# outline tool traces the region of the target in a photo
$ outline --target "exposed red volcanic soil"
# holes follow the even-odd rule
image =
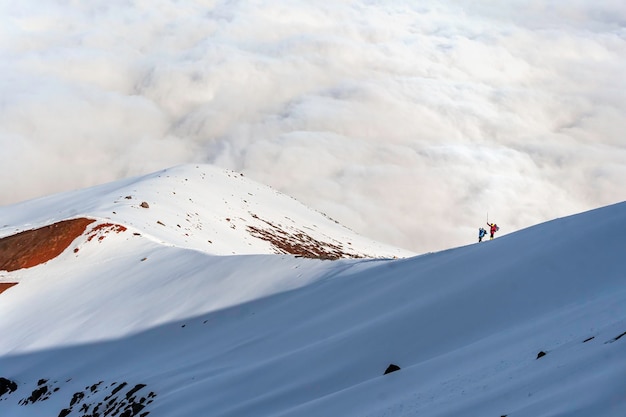
[[[86,218],[79,218],[59,222],[36,229],[26,231],[0,239],[0,270],[12,271],[35,266],[48,261],[59,255],[79,236],[84,232],[88,225],[96,220]]]
[[[15,285],[17,285],[17,283],[0,283],[0,294],[6,290],[10,288]]]
[[[254,218],[260,220],[266,224],[265,228],[250,226],[247,227],[248,232],[253,236],[266,241],[270,243],[274,246],[276,253],[284,253],[309,258],[332,260],[336,260],[342,258],[357,258],[362,256],[346,253],[339,243],[325,242],[317,240],[308,235],[303,231],[295,229],[291,230],[285,230],[278,225],[252,214]]]
[[[104,233],[105,234],[111,231],[117,233],[123,232],[127,230],[127,228],[121,225],[109,223],[105,223],[95,226],[90,232],[87,241],[90,241],[98,235],[98,241],[102,241],[105,237]]]

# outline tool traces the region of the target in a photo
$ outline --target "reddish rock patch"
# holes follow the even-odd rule
[[[86,241],[90,241],[98,235],[98,241],[102,241],[107,233],[111,232],[118,233],[123,232],[127,230],[127,228],[121,225],[114,224],[110,223],[104,223],[98,225],[91,230]]]
[[[0,270],[12,271],[24,268],[29,268],[51,260],[59,255],[79,236],[84,232],[87,226],[96,220],[84,218],[79,218],[59,222],[36,229],[26,231],[0,239]]]
[[[294,229],[291,231],[286,231],[280,226],[254,215],[253,217],[266,223],[266,228],[251,226],[247,226],[248,233],[255,237],[269,242],[277,253],[291,254],[307,258],[334,260],[342,258],[355,258],[362,257],[357,255],[348,253],[338,244],[316,240],[301,230]]]
[[[17,285],[17,283],[0,283],[0,294],[10,288],[15,285]]]

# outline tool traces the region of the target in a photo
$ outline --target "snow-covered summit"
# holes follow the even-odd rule
[[[0,208],[0,237],[53,224],[59,221],[84,217],[122,226],[133,233],[148,237],[162,244],[192,249],[215,255],[289,253],[302,256],[335,259],[343,257],[364,257],[387,258],[412,256],[411,252],[380,243],[362,236],[340,225],[328,217],[269,187],[245,178],[242,174],[208,165],[182,165],[143,176],[118,181],[85,189],[57,194]]]

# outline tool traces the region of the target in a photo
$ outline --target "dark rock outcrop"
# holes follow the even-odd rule
[[[38,382],[37,388],[32,391],[30,396],[19,401],[19,405],[25,405],[32,404],[39,401],[44,401],[48,399],[53,391],[52,386],[48,386],[48,379],[40,379]]]
[[[392,364],[390,364],[387,368],[384,373],[384,375],[397,371],[401,369],[398,365]]]
[[[9,394],[17,390],[17,383],[13,381],[3,377],[0,377],[0,398],[4,395],[8,393]]]
[[[152,391],[146,392],[146,384],[137,384],[130,387],[127,382],[115,382],[107,383],[100,381],[84,387],[84,390],[76,392],[69,397],[69,393],[63,390],[58,381],[41,379],[37,382],[37,386],[27,398],[22,398],[17,404],[28,408],[32,404],[43,401],[57,395],[68,396],[64,408],[53,406],[45,412],[51,416],[66,417],[72,416],[81,417],[146,417],[151,411],[146,411],[157,395]],[[6,378],[0,378],[0,396],[11,393],[17,390],[17,383]],[[55,404],[63,404],[56,398]],[[6,400],[1,397],[0,401]]]

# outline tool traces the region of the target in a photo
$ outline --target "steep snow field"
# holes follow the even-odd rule
[[[622,203],[543,224],[482,243],[418,256],[367,240],[286,197],[231,173],[204,166],[184,166],[147,176],[0,208],[3,236],[67,218],[85,216],[126,226],[126,232],[84,232],[57,258],[31,268],[0,272],[0,282],[19,282],[0,295],[0,379],[0,416],[278,416],[433,416],[599,416],[622,417],[626,414],[626,262],[626,203]],[[310,231],[315,238],[378,257],[320,260],[279,253],[266,241],[243,233],[256,217],[293,229]],[[391,363],[401,370],[382,375]],[[196,223],[186,215],[197,213]]]

